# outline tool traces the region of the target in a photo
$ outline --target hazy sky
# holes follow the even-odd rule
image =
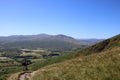
[[[0,0],[0,36],[17,35],[21,35],[21,34],[25,35],[38,34],[43,33],[56,35],[54,34],[63,34],[77,38],[107,38],[115,35],[120,34],[120,0]]]

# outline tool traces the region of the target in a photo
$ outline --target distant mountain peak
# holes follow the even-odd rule
[[[86,44],[85,44],[80,41],[68,36],[60,34],[58,35],[54,35],[42,34],[38,34],[36,35],[17,35],[1,38],[0,36],[0,46],[9,47],[14,47],[18,48],[19,46],[19,48],[23,47],[28,48],[30,47],[35,48],[58,48],[62,49],[67,48],[76,48],[80,47],[84,45],[86,46]]]

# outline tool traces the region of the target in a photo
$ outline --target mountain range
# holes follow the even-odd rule
[[[5,37],[0,37],[0,46],[3,47],[7,47],[22,48],[53,48],[51,49],[56,48],[61,49],[65,48],[69,49],[72,48],[76,48],[86,45],[86,44],[75,39],[71,37],[63,35],[50,35],[44,34],[40,34],[38,35],[17,35]]]
[[[68,49],[79,48],[95,43],[100,41],[101,40],[97,40],[97,39],[93,41],[93,39],[89,40],[91,39],[87,40],[81,40],[73,38],[69,36],[63,35],[62,34],[56,35],[40,34],[36,35],[16,35],[5,37],[0,37],[0,47],[6,47],[21,48],[50,48],[54,49],[52,48],[64,49]]]

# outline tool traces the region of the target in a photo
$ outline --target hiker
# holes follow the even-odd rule
[[[29,69],[27,67],[28,63],[26,59],[25,59],[22,61],[23,71],[27,71]]]

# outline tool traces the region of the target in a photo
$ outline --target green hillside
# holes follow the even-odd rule
[[[78,58],[71,60],[67,61],[57,64],[56,64],[42,68],[43,69],[38,70],[32,78],[32,80],[120,80],[120,62],[119,64],[120,58],[120,48],[116,48],[118,49],[114,49],[110,51],[106,51],[96,55],[95,53],[95,55],[87,56],[83,58]]]
[[[36,62],[31,65],[30,66],[31,70],[36,70],[42,67],[52,64],[64,61],[66,60],[75,58],[79,56],[80,57],[92,54],[94,53],[103,51],[105,48],[108,49],[106,48],[110,46],[113,47],[112,45],[117,44],[119,44],[115,42],[118,42],[119,37],[120,38],[119,34],[118,36],[116,36],[112,38],[108,39],[96,44],[89,47],[85,48],[81,50],[81,49],[67,53],[64,53],[64,55],[57,57],[47,59],[40,62]]]
[[[77,58],[70,59],[70,60],[59,63],[42,68],[36,72],[35,71],[35,75],[33,75],[32,80],[120,80],[120,62],[119,64],[120,58],[120,35],[118,35],[114,37],[106,40],[90,47],[84,49],[79,51],[75,52],[75,54],[76,55],[72,56]],[[89,55],[87,56],[79,56],[81,55]],[[93,55],[90,55],[91,54]]]
[[[76,51],[74,55],[73,53],[74,57],[76,56],[85,55],[89,55],[94,53],[98,53],[104,51],[112,49],[116,47],[120,47],[120,34],[118,35],[113,37],[105,40],[96,44],[89,47],[85,48],[81,50]]]

